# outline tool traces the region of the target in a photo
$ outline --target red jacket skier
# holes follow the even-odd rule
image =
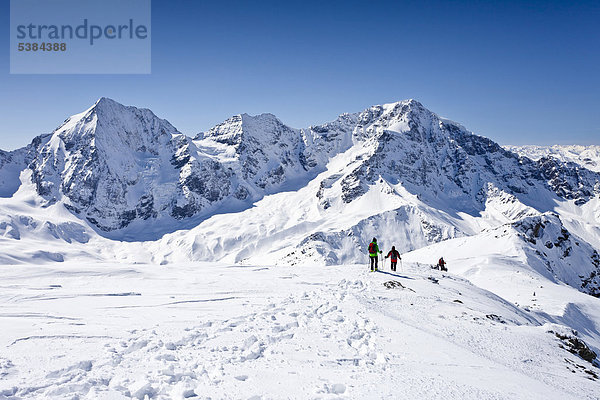
[[[400,254],[395,248],[395,246],[392,246],[392,248],[389,253],[384,257],[386,258],[390,258],[391,260],[391,270],[396,272],[396,268],[398,259],[401,259]]]
[[[445,260],[441,257],[438,262],[437,268],[442,271],[447,271],[446,264]]]

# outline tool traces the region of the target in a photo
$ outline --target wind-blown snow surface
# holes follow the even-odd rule
[[[361,265],[288,267],[268,267],[199,263],[164,266],[150,265],[64,263],[23,268],[1,267],[0,274],[2,306],[0,340],[0,398],[105,399],[268,398],[521,399],[597,399],[599,369],[566,350],[556,334],[574,336],[570,330],[554,322],[554,317],[535,310],[527,311],[455,275],[443,275],[415,263],[406,264],[397,272],[370,273]],[[568,297],[578,305],[570,308],[574,317],[584,307],[599,309],[597,300],[564,286],[557,289],[545,282],[534,305],[543,309]],[[597,325],[589,324],[582,338],[597,332]],[[388,289],[383,283],[397,281],[403,285]],[[558,298],[545,294],[562,294]]]

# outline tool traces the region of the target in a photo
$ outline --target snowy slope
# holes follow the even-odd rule
[[[20,185],[18,191],[10,198],[0,198],[0,265],[39,264],[79,260],[98,261],[102,260],[139,261],[143,253],[139,244],[114,241],[99,236],[89,224],[75,216],[59,203],[48,205],[46,199],[37,194],[32,178],[32,170],[24,170],[21,174],[19,180]]]
[[[600,172],[600,146],[588,145],[590,146],[576,145],[558,145],[548,146],[526,145],[524,146],[503,146],[508,150],[535,160],[538,160],[544,157],[553,157],[562,161],[566,161],[576,163],[588,169],[596,172]]]
[[[568,338],[580,340],[567,326],[553,321],[553,316],[524,310],[456,276],[435,274],[415,264],[405,264],[402,274],[368,273],[362,266],[308,266],[304,268],[223,265],[194,263],[169,266],[113,264],[64,264],[0,270],[3,325],[11,328],[0,331],[0,398],[179,399],[188,398],[259,399],[280,398],[509,399],[596,399],[600,369],[568,350]],[[591,306],[594,299],[569,288],[573,300]]]
[[[404,256],[404,262],[417,263],[425,268],[436,265],[438,258],[444,256],[451,274],[458,274],[480,287],[491,291],[529,313],[571,327],[587,342],[592,344],[597,352],[600,348],[600,302],[598,298],[600,285],[600,258],[597,250],[567,230],[556,214],[546,214],[536,217],[531,217],[487,231],[477,235],[443,242],[419,249]]]
[[[443,242],[409,253],[408,260],[423,262],[433,266],[442,255],[451,264],[456,263],[460,271],[466,271],[470,267],[463,265],[462,260],[470,260],[481,265],[482,257],[495,256],[517,260],[531,272],[555,284],[566,284],[585,293],[600,297],[600,256],[594,247],[566,229],[558,215],[553,213],[547,213],[539,216],[529,217],[485,231],[477,235]],[[426,259],[422,258],[424,254],[433,254]],[[471,279],[472,270],[465,276]],[[514,266],[510,271],[514,273]]]

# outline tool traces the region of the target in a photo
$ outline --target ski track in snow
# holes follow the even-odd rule
[[[537,314],[531,315],[460,277],[422,269],[410,263],[397,273],[369,273],[364,266],[315,267],[255,267],[227,268],[223,265],[200,263],[165,267],[152,265],[74,265],[13,267],[3,266],[0,270],[2,314],[0,340],[0,399],[121,399],[130,398],[183,399],[378,398],[401,399],[596,399],[599,385],[583,370],[600,371],[558,346],[557,338],[547,332],[554,327]],[[382,283],[392,280],[400,281],[405,288],[386,289]],[[584,366],[571,372],[569,365]]]

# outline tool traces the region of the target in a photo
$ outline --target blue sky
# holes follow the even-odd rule
[[[428,108],[502,144],[547,144],[562,143],[600,144],[600,31],[597,27],[600,16],[600,2],[572,2],[412,1],[263,1],[257,2],[152,0],[152,75],[9,75],[9,1],[1,1],[0,25],[5,28],[0,40],[4,51],[0,53],[0,149],[11,149],[25,145],[37,134],[51,131],[69,115],[82,111],[103,95],[129,105],[149,108],[188,135],[206,130],[234,114],[271,112],[293,128],[333,120],[339,113],[359,111],[371,105],[411,98],[418,99]]]

